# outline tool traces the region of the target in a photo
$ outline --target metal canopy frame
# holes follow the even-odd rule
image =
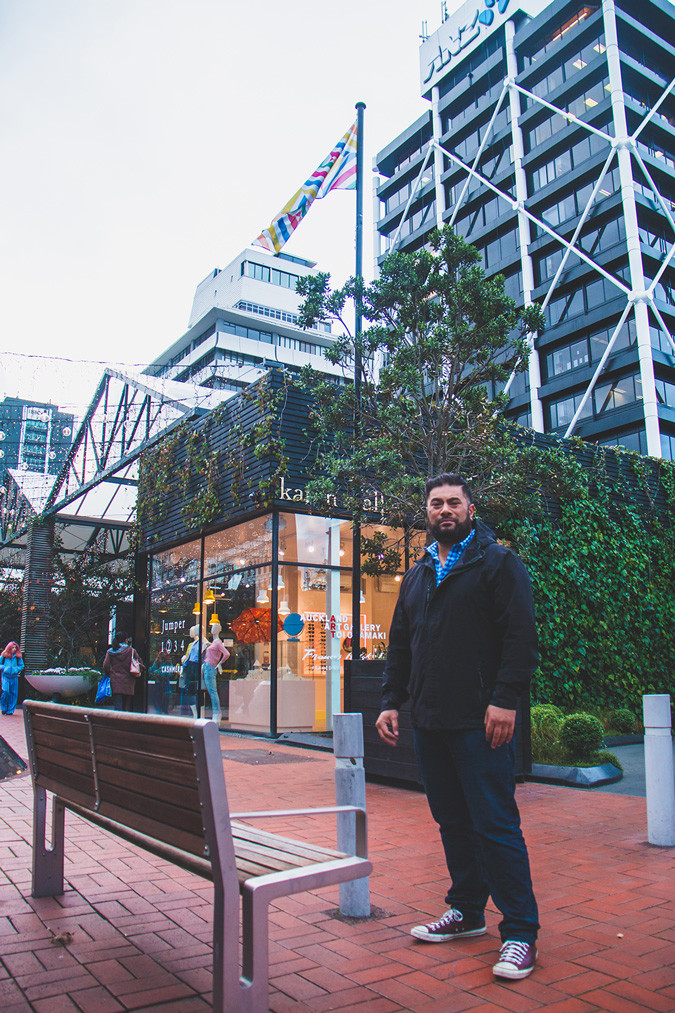
[[[143,452],[186,420],[205,414],[231,396],[231,392],[106,368],[60,472],[50,489],[30,473],[12,473],[0,494],[0,549],[25,548],[28,530],[35,517],[54,518],[64,532],[64,552],[84,551],[105,531],[110,554],[118,556],[128,549],[127,531],[131,526],[136,505],[138,478],[138,459]]]
[[[470,165],[440,142],[439,87],[434,87],[432,118],[433,134],[390,248],[392,253],[399,243],[402,227],[416,196],[424,184],[424,174],[432,153],[446,157],[467,173],[467,178],[448,223],[453,225],[468,193],[471,178],[503,199],[518,216],[525,307],[531,304],[534,285],[530,247],[532,243],[530,222],[547,234],[563,248],[563,257],[540,306],[545,310],[557,288],[570,256],[574,255],[611,283],[626,299],[625,307],[564,436],[571,436],[606,364],[623,326],[631,312],[635,314],[644,404],[648,454],[661,457],[656,394],[651,357],[643,353],[650,345],[648,311],[652,313],[675,355],[675,340],[655,302],[655,291],[665,271],[675,256],[675,205],[663,197],[638,148],[638,138],[675,86],[675,77],[667,86],[632,134],[628,134],[613,0],[602,0],[604,27],[615,136],[610,135],[517,84],[515,79],[517,72],[513,22],[506,23],[507,75],[491,118],[484,128],[477,153]],[[523,150],[520,120],[520,95],[556,114],[568,124],[573,123],[607,142],[609,152],[572,237],[569,241],[525,206],[528,197],[522,161]],[[578,245],[580,234],[594,206],[605,176],[615,161],[618,165],[629,255],[630,286],[614,276]],[[649,287],[645,287],[637,226],[631,159],[637,164],[674,233],[674,239]],[[476,169],[491,135],[496,118],[508,96],[511,107],[511,127],[515,169],[515,196],[495,185]],[[541,378],[534,335],[529,335],[530,396],[533,428],[544,432],[543,410],[539,397]],[[436,171],[436,214],[438,227],[442,227],[444,210],[439,201],[439,189],[445,195]],[[516,374],[514,370],[504,388],[507,393]],[[632,201],[632,208],[626,209],[626,201]]]

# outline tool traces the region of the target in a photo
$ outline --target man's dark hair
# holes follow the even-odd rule
[[[470,487],[461,475],[454,473],[442,473],[428,479],[425,484],[425,503],[433,489],[445,485],[461,487],[469,503],[474,503]]]

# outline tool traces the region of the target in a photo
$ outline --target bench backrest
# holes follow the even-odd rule
[[[237,879],[218,731],[213,722],[83,708],[66,705],[26,701],[24,707],[31,773],[36,784],[66,801],[190,854],[206,858]]]

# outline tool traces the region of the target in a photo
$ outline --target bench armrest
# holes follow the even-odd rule
[[[285,810],[238,812],[230,812],[230,819],[247,819],[273,817],[288,817],[304,815],[354,813],[356,818],[356,855],[363,858],[367,858],[367,818],[365,808],[345,805]]]

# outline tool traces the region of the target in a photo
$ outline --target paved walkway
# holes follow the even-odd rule
[[[533,976],[521,982],[496,982],[490,970],[498,947],[497,912],[489,910],[486,936],[433,947],[410,939],[407,928],[442,913],[446,881],[439,841],[422,794],[373,784],[368,787],[370,853],[374,866],[370,892],[377,917],[350,925],[336,918],[337,888],[285,898],[271,909],[271,1010],[275,1013],[346,1010],[368,1013],[480,1011],[525,1013],[544,1008],[551,1013],[624,1013],[675,1010],[675,848],[655,848],[646,843],[645,799],[530,783],[517,789],[541,912],[540,962]],[[128,1010],[186,1013],[208,1010],[211,998],[211,885],[71,817],[67,817],[66,891],[60,899],[30,898],[31,787],[26,776],[3,781],[0,815],[0,1009],[5,1013],[111,1013]],[[333,760],[326,754],[240,737],[222,736],[229,795],[232,808],[292,807],[326,803],[333,798]],[[331,817],[298,820],[297,829],[319,843],[335,843]],[[0,735],[25,757],[22,716],[0,719]]]

